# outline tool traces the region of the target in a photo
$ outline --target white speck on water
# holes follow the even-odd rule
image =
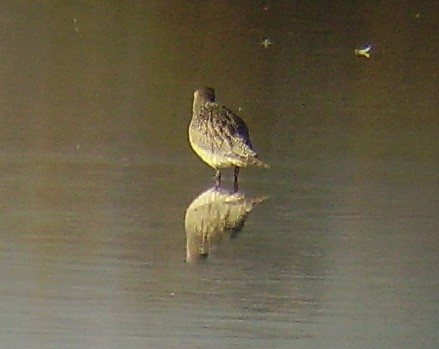
[[[77,18],[73,18],[73,22],[75,25],[75,29],[74,27],[75,32],[79,32],[79,27],[77,26],[78,22]]]
[[[262,46],[267,49],[268,47],[273,45],[273,43],[270,38],[267,37],[263,39],[261,43]]]

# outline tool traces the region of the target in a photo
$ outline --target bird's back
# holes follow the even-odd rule
[[[243,166],[247,165],[247,159],[256,156],[249,134],[248,129],[242,119],[227,108],[214,102],[206,102],[198,112],[194,112],[189,131],[190,135],[191,144],[205,151],[210,153],[212,158],[211,162],[216,162],[216,166],[210,165],[214,167]],[[223,165],[217,163],[225,163]]]

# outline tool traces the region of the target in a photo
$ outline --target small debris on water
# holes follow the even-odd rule
[[[370,55],[371,45],[367,45],[355,50],[355,55],[362,57],[370,58]]]
[[[79,32],[78,22],[77,18],[73,18],[73,22],[75,26],[74,30],[76,31],[74,32]]]
[[[273,43],[270,38],[267,37],[263,39],[261,43],[262,46],[267,49],[268,47],[273,45]]]

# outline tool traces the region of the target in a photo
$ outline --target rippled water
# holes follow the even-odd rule
[[[74,4],[29,4],[23,8],[11,1],[1,5],[3,50],[0,87],[0,208],[0,341],[5,348],[292,348],[436,348],[438,316],[438,130],[437,74],[438,18],[436,7],[365,3],[331,5],[260,2],[251,7],[224,1],[186,4],[151,2],[129,6],[113,2]],[[215,86],[220,101],[235,109],[246,120],[261,158],[271,164],[271,170],[242,169],[239,193],[232,192],[232,172],[226,170],[221,188],[213,188],[213,171],[199,161],[188,146],[186,132],[190,116],[192,91],[201,85]],[[370,59],[356,57],[353,50],[367,41],[374,45]],[[274,43],[266,49],[260,44],[266,36]]]

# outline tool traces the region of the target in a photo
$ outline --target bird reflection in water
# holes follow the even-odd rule
[[[235,190],[231,191],[227,189],[216,186],[203,192],[191,202],[186,211],[185,220],[186,242],[186,262],[193,262],[207,258],[218,243],[233,237],[243,228],[247,216],[256,204],[260,203],[269,198],[265,196],[253,198],[249,198],[243,193]]]

